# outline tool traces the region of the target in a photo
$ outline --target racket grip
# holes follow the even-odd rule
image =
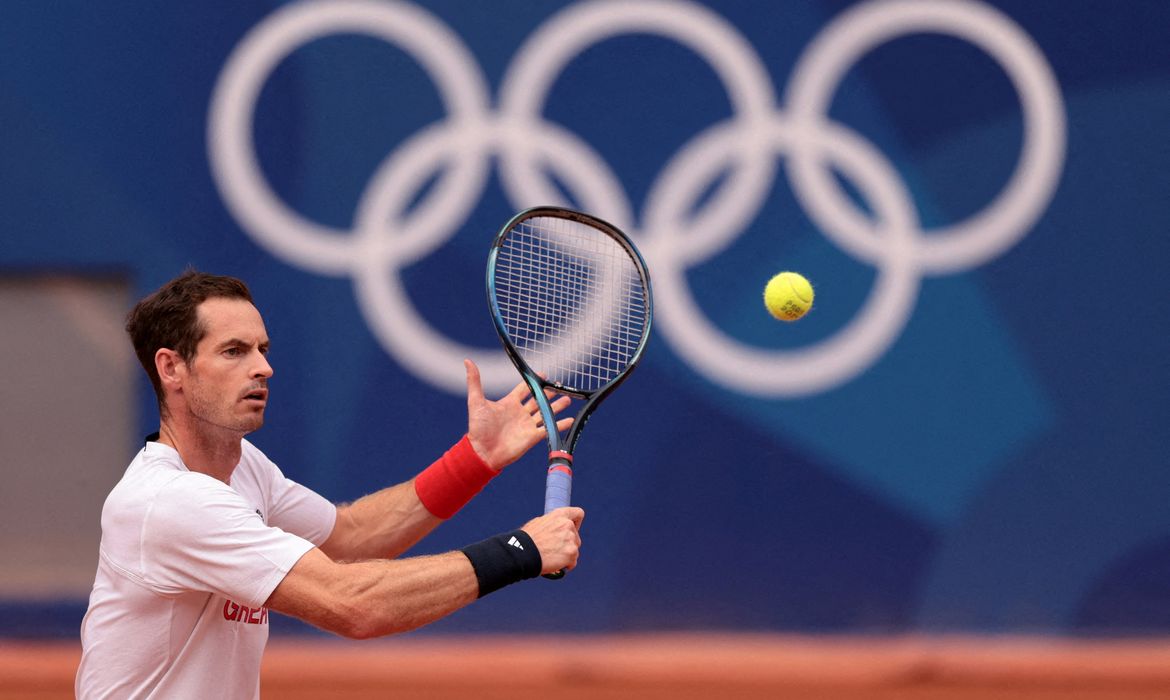
[[[571,505],[572,470],[570,464],[571,457],[564,453],[559,453],[551,458],[546,480],[545,507],[545,515],[555,509]],[[565,576],[566,571],[564,569],[542,576],[547,579],[558,580]]]
[[[568,506],[571,502],[572,470],[570,466],[559,458],[558,458],[549,465],[546,481],[545,504],[544,513],[548,513],[555,509]]]

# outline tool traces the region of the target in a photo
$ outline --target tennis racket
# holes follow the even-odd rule
[[[586,214],[558,207],[538,207],[516,214],[497,234],[490,250],[487,269],[487,291],[492,316],[503,347],[532,391],[547,432],[549,459],[545,498],[545,513],[571,504],[573,450],[592,412],[633,371],[646,345],[652,323],[652,303],[649,273],[644,261],[628,237],[613,225]],[[566,435],[562,438],[544,390],[585,400]],[[545,577],[562,578],[563,570]]]

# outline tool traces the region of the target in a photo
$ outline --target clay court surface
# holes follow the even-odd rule
[[[1170,698],[1170,640],[1091,642],[1018,639],[811,639],[777,636],[643,635],[636,636],[540,637],[409,637],[373,642],[273,640],[267,652],[262,680],[262,697],[290,700],[392,698],[483,700],[556,697],[561,700],[751,699],[854,700],[994,699],[999,700],[1149,700]],[[72,680],[80,651],[74,643],[26,644],[0,643],[0,699],[56,700],[72,697]]]

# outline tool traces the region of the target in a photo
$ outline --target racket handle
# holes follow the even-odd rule
[[[544,510],[546,514],[558,508],[569,506],[571,502],[572,470],[568,464],[558,459],[549,465],[546,481],[545,506]]]
[[[546,514],[556,509],[570,505],[572,481],[571,457],[568,453],[558,452],[551,455],[546,481],[545,506],[544,512]],[[542,575],[547,579],[558,580],[565,576],[566,571],[563,569],[556,572]]]

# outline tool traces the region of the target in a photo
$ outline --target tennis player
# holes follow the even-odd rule
[[[238,279],[188,271],[138,303],[128,316],[127,331],[158,398],[161,430],[147,440],[103,505],[99,565],[81,632],[83,652],[75,687],[78,698],[257,698],[270,609],[285,613],[347,638],[371,638],[417,628],[440,618],[505,585],[577,565],[583,510],[566,507],[529,521],[525,526],[456,551],[432,556],[395,558],[455,513],[505,467],[543,439],[545,432],[527,391],[522,385],[498,401],[485,400],[477,367],[467,361],[468,431],[458,443],[413,479],[339,507],[289,479],[244,436],[262,427],[272,369],[266,357],[270,341],[247,286]],[[562,431],[573,420],[561,418]],[[554,404],[559,413],[568,400]]]

